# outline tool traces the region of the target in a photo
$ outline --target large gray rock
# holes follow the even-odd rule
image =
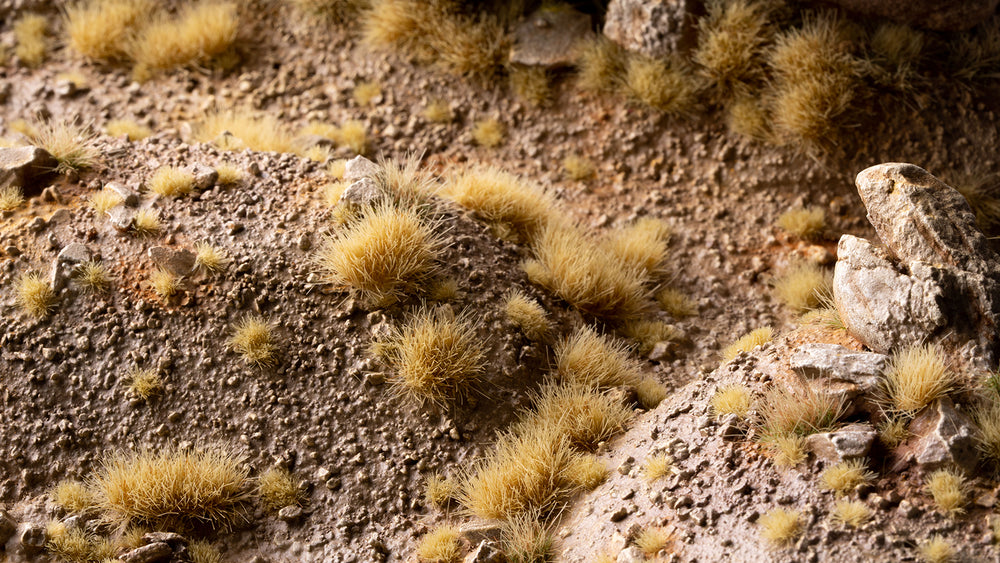
[[[362,156],[359,155],[346,162],[343,179],[347,182],[354,182],[362,179],[374,177],[379,168],[375,163]]]
[[[33,146],[9,148],[0,148],[0,187],[15,186],[22,188],[26,195],[33,195],[32,189],[37,187],[40,192],[42,182],[54,174],[58,163],[52,155],[42,148]]]
[[[939,342],[954,348],[966,346],[970,341],[981,346],[991,363],[996,356],[1000,315],[1000,261],[977,226],[971,210],[958,192],[915,165],[892,163],[869,168],[858,175],[857,184],[871,222],[888,250],[879,249],[866,240],[847,235],[841,237],[834,277],[834,300],[843,322],[856,337],[873,350],[885,353],[902,346],[927,342]]]
[[[818,457],[833,462],[839,462],[847,460],[863,458],[867,456],[875,439],[877,434],[870,424],[851,424],[831,432],[813,434],[807,437],[807,447]]]
[[[960,31],[972,28],[987,20],[996,10],[998,0],[824,0],[823,4],[832,3],[866,16],[882,17],[921,28],[942,31]]]
[[[826,378],[847,381],[856,384],[863,393],[872,392],[879,384],[880,378],[890,359],[883,354],[855,351],[839,345],[823,343],[807,343],[798,347],[790,358],[790,367],[804,376],[811,379]]]
[[[693,49],[697,43],[697,18],[705,12],[704,3],[700,0],[611,0],[606,13],[604,33],[608,38],[629,50],[640,52],[653,57],[664,57],[672,53],[683,52]]]
[[[895,453],[894,471],[900,470],[910,463],[915,463],[924,470],[928,471],[956,465],[967,472],[974,471],[979,458],[977,446],[975,426],[967,416],[957,410],[950,398],[945,397],[937,400],[918,414],[910,424],[909,429],[911,436]]]
[[[558,67],[572,65],[576,59],[576,46],[580,40],[591,34],[591,18],[567,5],[544,6],[535,11],[516,27],[514,33],[515,41],[510,54],[510,62],[530,66]]]

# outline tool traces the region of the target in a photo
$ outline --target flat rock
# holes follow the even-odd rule
[[[484,522],[477,522],[473,521],[463,525],[459,526],[459,532],[469,543],[474,545],[483,542],[496,542],[500,541],[501,531],[500,525],[496,523]]]
[[[175,249],[168,247],[160,246],[150,247],[147,252],[149,256],[157,266],[166,270],[176,276],[182,277],[188,275],[194,270],[197,256],[194,252],[186,249]]]
[[[816,379],[821,378],[837,379],[852,382],[864,393],[870,392],[878,387],[880,378],[889,361],[888,356],[876,353],[855,351],[839,345],[822,343],[808,343],[798,347],[790,358],[790,368],[808,378]]]
[[[354,206],[373,206],[385,196],[373,179],[366,177],[358,180],[350,184],[342,193],[339,202]]]
[[[979,458],[976,437],[976,429],[971,420],[964,414],[958,411],[949,397],[937,400],[919,413],[910,424],[909,429],[911,437],[895,451],[896,460],[894,470],[900,470],[910,463],[916,463],[922,470],[929,471],[955,465],[968,472],[974,471]]]
[[[161,542],[156,542],[138,548],[128,552],[120,556],[120,560],[126,563],[156,563],[169,561],[173,554],[173,550],[167,543]]]
[[[877,434],[874,428],[868,424],[850,424],[846,426],[831,432],[813,434],[807,437],[807,447],[818,457],[833,462],[838,462],[853,459],[859,459],[867,456],[875,439]]]
[[[138,207],[140,200],[138,192],[118,182],[109,182],[103,186],[104,188],[114,192],[120,196],[124,205],[128,207]]]
[[[920,28],[939,31],[963,31],[987,21],[996,10],[998,0],[825,0],[824,5],[831,3],[865,16],[885,18]]]
[[[62,249],[54,260],[52,266],[49,282],[53,291],[57,292],[63,289],[76,268],[82,264],[93,259],[92,253],[88,247],[81,243],[71,243]]]
[[[580,12],[567,5],[561,4],[552,6],[544,6],[535,11],[516,27],[514,31],[515,40],[509,57],[512,63],[530,66],[542,66],[552,68],[572,65],[576,58],[576,45],[584,38],[591,34],[591,19],[589,15]]]
[[[0,148],[0,187],[7,186],[16,186],[21,188],[26,196],[33,195],[41,190],[40,184],[54,175],[58,163],[50,153],[39,147],[29,146],[9,148]]]
[[[128,206],[123,203],[121,203],[106,211],[110,222],[114,228],[120,232],[127,232],[133,227],[136,214],[136,209]]]
[[[705,12],[704,3],[700,0],[611,0],[605,16],[604,35],[626,49],[639,52],[652,57],[665,57],[674,53],[689,51],[697,45],[697,18]]]
[[[195,163],[184,168],[185,171],[190,173],[194,177],[193,189],[196,191],[203,191],[213,187],[218,179],[218,172],[212,167],[199,163]]]
[[[378,171],[379,167],[373,162],[362,156],[359,155],[347,161],[345,168],[343,179],[347,182],[354,182],[361,179],[372,178]]]
[[[479,543],[477,547],[468,554],[464,560],[464,563],[505,563],[507,560],[497,543],[483,540]]]

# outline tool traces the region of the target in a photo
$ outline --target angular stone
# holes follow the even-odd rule
[[[501,528],[498,523],[482,522],[473,521],[459,526],[459,533],[471,544],[475,545],[485,541],[488,542],[500,542]]]
[[[194,178],[193,190],[197,191],[203,191],[213,187],[218,179],[218,172],[212,167],[200,163],[196,163],[185,167],[185,171],[189,172]]]
[[[869,17],[885,18],[920,28],[941,31],[964,31],[987,21],[996,10],[998,0],[826,0],[823,4],[832,3],[859,14]]]
[[[25,555],[31,556],[42,551],[48,540],[48,536],[44,527],[40,525],[28,522],[24,523],[20,526],[19,541],[20,548]]]
[[[126,553],[120,557],[120,560],[126,563],[157,563],[169,561],[173,555],[173,551],[167,543],[161,542],[155,542],[133,550]]]
[[[375,163],[362,156],[359,155],[347,161],[345,165],[345,169],[343,178],[345,182],[354,182],[361,179],[372,178],[377,172],[379,168]]]
[[[137,207],[140,201],[139,194],[134,190],[118,182],[109,182],[104,185],[104,189],[112,191],[118,194],[122,199],[123,204],[129,207]]]
[[[630,546],[620,551],[616,558],[616,563],[644,563],[646,560],[645,556],[641,549],[636,546]]]
[[[976,429],[971,420],[964,414],[956,410],[951,399],[947,397],[937,400],[919,413],[910,424],[909,431],[912,437],[897,449],[894,470],[900,470],[913,461],[924,470],[929,471],[954,465],[968,472],[974,471],[979,458],[976,437]]]
[[[9,186],[16,186],[21,188],[26,196],[34,195],[39,192],[44,181],[54,175],[58,163],[50,153],[39,147],[29,146],[10,148],[0,148],[0,187]]]
[[[496,543],[487,541],[481,541],[476,548],[466,556],[464,563],[505,563],[507,560]]]
[[[831,432],[812,434],[807,439],[807,447],[818,457],[833,462],[838,462],[853,459],[858,459],[867,456],[875,439],[877,434],[874,428],[868,424],[850,424],[844,427]]]
[[[611,0],[605,18],[604,35],[628,50],[635,51],[654,57],[664,57],[676,53],[689,51],[697,45],[697,18],[705,12],[704,3],[700,0]]]
[[[151,532],[143,535],[142,539],[146,544],[159,543],[165,543],[174,548],[188,544],[188,539],[179,534],[171,532]]]
[[[876,389],[889,360],[888,356],[876,353],[855,351],[839,345],[823,343],[808,343],[798,347],[790,358],[790,368],[810,379],[825,378],[844,380],[856,384],[862,393],[867,393]]]
[[[72,243],[63,248],[54,260],[52,266],[49,282],[52,289],[57,292],[63,289],[75,269],[82,264],[92,259],[92,253],[87,246],[81,243]]]
[[[133,226],[136,213],[135,209],[124,204],[119,204],[106,211],[110,222],[114,228],[121,232],[128,232]]]
[[[279,510],[278,515],[279,519],[287,523],[294,523],[301,519],[303,512],[301,507],[293,505],[283,507]]]
[[[589,15],[580,12],[567,5],[562,4],[553,6],[544,6],[535,11],[516,27],[514,32],[515,40],[510,55],[510,62],[530,66],[542,66],[552,68],[572,65],[576,58],[576,46],[582,39],[591,34],[591,19]]]
[[[356,206],[373,206],[385,196],[372,178],[365,177],[350,184],[342,193],[340,198],[340,202]]]
[[[6,510],[0,509],[0,548],[5,545],[10,538],[15,534],[17,527],[17,523],[14,519]]]
[[[149,256],[157,266],[164,269],[176,276],[182,277],[188,275],[194,270],[196,261],[196,254],[189,250],[185,249],[175,249],[168,247],[160,246],[150,247],[147,252]]]

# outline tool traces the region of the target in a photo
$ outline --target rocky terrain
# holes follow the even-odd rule
[[[678,112],[651,104],[624,82],[598,92],[577,83],[584,64],[561,47],[603,34],[628,51],[663,58],[698,47],[709,6],[687,1],[576,2],[571,25],[530,3],[506,23],[501,62],[487,74],[447,72],[417,49],[376,46],[363,29],[384,2],[236,2],[240,25],[232,45],[209,58],[155,72],[123,57],[95,61],[70,42],[63,2],[0,0],[0,188],[15,188],[25,198],[0,212],[0,561],[619,561],[996,561],[996,463],[1000,461],[1000,388],[996,382],[1000,274],[992,229],[996,226],[997,51],[967,79],[956,79],[947,47],[997,37],[995,2],[836,14],[868,34],[887,17],[925,30],[927,49],[915,87],[898,97],[876,87],[822,139],[747,136],[727,125],[732,102],[706,85],[695,108]],[[607,472],[588,486],[554,487],[566,472],[548,469],[551,498],[500,518],[485,518],[469,501],[469,487],[505,438],[522,435],[548,384],[570,386],[565,351],[586,326],[613,350],[627,350],[629,377],[592,389],[627,411],[629,420],[572,451]],[[101,485],[116,454],[227,451],[244,473],[231,525],[174,511],[123,521]],[[668,252],[640,280],[641,307],[629,317],[583,305],[552,278],[532,270],[547,229],[574,228],[584,254],[597,254],[646,219],[670,229]],[[321,255],[381,204],[413,210],[435,235],[433,266],[381,303],[324,268]],[[422,310],[468,322],[481,355],[473,384],[445,400],[422,400],[406,392],[392,343]],[[456,194],[462,172],[492,166],[515,175],[538,200],[539,226],[493,217]],[[70,139],[95,151],[91,162],[74,167],[41,131],[60,122],[86,132]],[[539,303],[549,323],[541,338],[505,307],[514,290]],[[214,131],[207,122],[229,110],[272,118],[256,142],[233,121]],[[784,296],[782,283],[804,263],[822,275],[797,304]],[[269,327],[266,354],[254,357],[238,338],[248,318]],[[39,62],[25,48],[25,16],[35,14],[48,21]],[[784,213],[818,207],[825,218],[809,233],[778,224]],[[456,528],[455,554],[428,555],[427,538],[447,525]],[[815,6],[777,3],[774,19],[796,30]],[[525,95],[519,67],[546,68],[542,100]],[[270,471],[290,476],[293,492],[273,502],[263,486]],[[74,505],[56,491],[59,483],[82,483],[89,501]],[[462,7],[463,25],[499,11],[494,2]],[[893,386],[899,373],[929,374],[909,396]],[[427,492],[436,475],[459,485],[441,501]],[[91,263],[104,266],[107,289],[91,285],[83,274]],[[163,189],[166,168],[189,179],[178,192]],[[111,128],[115,119],[148,129],[148,136]],[[527,535],[548,540],[549,549],[522,549]],[[920,365],[903,363],[914,350],[931,350]],[[157,9],[183,15],[184,2],[164,2]],[[736,341],[767,326],[774,336]],[[483,137],[483,127],[495,121],[496,143]],[[66,547],[74,533],[87,545],[74,552]],[[219,254],[214,268],[202,252],[207,244]]]

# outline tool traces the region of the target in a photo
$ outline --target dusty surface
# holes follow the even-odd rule
[[[268,30],[235,73],[184,71],[136,85],[124,69],[91,67],[62,52],[37,70],[1,66],[0,132],[8,134],[10,121],[41,115],[78,117],[99,125],[111,118],[134,117],[157,132],[139,143],[103,137],[101,166],[57,183],[61,204],[32,198],[27,206],[0,219],[2,340],[0,344],[0,503],[42,524],[55,508],[43,508],[45,493],[60,479],[86,477],[107,451],[123,446],[222,443],[245,454],[256,473],[274,464],[287,465],[307,486],[306,518],[291,525],[259,512],[250,528],[219,539],[226,561],[395,561],[409,558],[417,537],[443,517],[423,505],[423,480],[433,472],[455,473],[488,450],[495,434],[528,405],[528,393],[542,377],[550,351],[529,344],[505,323],[498,298],[511,287],[523,287],[559,319],[564,332],[580,320],[564,303],[530,284],[516,265],[529,254],[525,247],[495,239],[488,227],[455,210],[443,212],[450,243],[440,266],[462,291],[450,306],[475,312],[489,350],[488,380],[471,401],[446,412],[393,399],[367,349],[380,324],[398,322],[418,301],[379,311],[366,311],[344,295],[329,292],[311,281],[310,251],[332,227],[319,191],[322,167],[297,156],[260,153],[228,154],[190,139],[190,126],[209,108],[247,105],[276,115],[293,127],[312,121],[363,120],[370,134],[369,154],[397,158],[416,151],[435,173],[466,162],[493,163],[554,189],[569,211],[597,231],[646,215],[664,217],[675,229],[668,283],[698,301],[698,315],[676,323],[686,337],[673,359],[646,363],[645,369],[678,392],[608,446],[613,478],[577,502],[560,524],[565,561],[582,561],[620,540],[632,525],[655,521],[678,529],[680,560],[768,561],[772,555],[758,539],[752,516],[778,503],[809,506],[810,531],[793,550],[772,556],[779,560],[860,561],[914,556],[911,528],[924,538],[938,532],[968,549],[968,561],[994,556],[984,539],[986,508],[954,521],[927,511],[905,519],[891,509],[857,535],[825,529],[820,522],[829,500],[811,484],[818,466],[776,471],[752,443],[722,441],[705,401],[718,381],[739,376],[756,385],[764,381],[749,361],[706,377],[718,364],[718,350],[747,331],[767,324],[783,330],[797,323],[771,296],[769,281],[794,255],[818,251],[779,232],[773,221],[790,206],[820,205],[830,216],[829,237],[819,245],[832,252],[840,232],[872,237],[852,181],[857,171],[880,161],[909,161],[945,178],[951,170],[996,167],[997,125],[994,90],[972,93],[942,84],[921,108],[868,116],[844,155],[811,158],[790,147],[767,146],[728,134],[717,111],[682,121],[613,98],[580,93],[566,76],[557,82],[552,104],[538,109],[518,101],[501,85],[464,81],[363,47],[342,28],[310,29],[287,8],[275,4],[260,11],[257,31]],[[119,234],[86,206],[83,198],[109,180],[137,187],[161,165],[225,162],[251,172],[242,186],[210,189],[199,197],[157,201],[145,194],[143,203],[162,210],[163,236],[146,240]],[[83,241],[113,270],[113,290],[104,297],[67,290],[50,319],[31,321],[14,305],[13,282],[22,271],[47,272],[59,249]],[[153,266],[145,251],[156,244],[189,249],[197,240],[211,240],[235,259],[225,275],[188,278],[182,297],[165,305],[143,283]],[[259,312],[279,327],[282,357],[275,371],[248,368],[225,344],[230,325],[249,312]],[[680,477],[649,486],[621,463],[688,443]],[[149,403],[131,400],[123,380],[134,365],[160,368],[168,388]],[[477,147],[468,133],[473,120],[497,116],[507,127],[507,140],[497,149]],[[587,156],[598,166],[594,179],[565,181],[559,163],[570,152]],[[429,124],[420,113],[434,99],[447,99],[458,118],[449,125]],[[360,81],[378,81],[384,93],[371,108],[356,107],[350,91]],[[87,85],[79,95],[57,96],[58,73],[81,72]],[[906,477],[883,474],[875,490],[889,490]],[[606,514],[628,506],[629,517],[613,524]],[[733,491],[741,480],[756,483],[740,500]],[[0,25],[0,41],[12,43],[10,26]],[[322,467],[331,473],[325,482],[314,477]]]

